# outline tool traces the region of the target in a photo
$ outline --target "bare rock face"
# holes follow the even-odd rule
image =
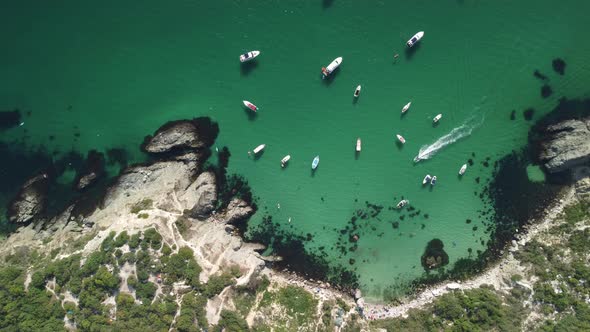
[[[254,213],[254,209],[241,199],[237,198],[233,198],[228,205],[224,219],[224,223],[235,223],[245,219],[249,217]]]
[[[546,132],[550,138],[542,144],[540,159],[543,161],[546,168],[550,173],[554,173],[564,171],[588,162],[590,161],[590,119],[582,120],[569,120],[553,125],[547,127]]]
[[[26,181],[18,194],[10,204],[7,213],[8,220],[14,223],[24,223],[29,221],[42,212],[46,205],[46,196],[49,185],[49,177],[47,173],[42,173]]]
[[[189,120],[181,120],[168,122],[158,129],[153,136],[146,136],[142,145],[142,149],[149,153],[163,153],[206,148],[212,144],[217,136],[219,130],[218,125],[206,117]]]
[[[575,186],[576,196],[581,200],[585,201],[590,202],[590,167],[577,167],[574,171]]]
[[[214,209],[217,199],[217,192],[215,175],[210,172],[204,172],[199,175],[195,181],[187,191],[194,190],[194,193],[198,198],[197,202],[191,211],[192,216],[202,220],[209,217]]]

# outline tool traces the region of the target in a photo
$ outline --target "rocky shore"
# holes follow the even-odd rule
[[[464,282],[448,281],[428,288],[395,306],[366,303],[358,290],[352,294],[345,294],[336,290],[328,283],[304,279],[286,271],[280,272],[267,268],[267,262],[278,258],[262,257],[259,252],[265,247],[252,243],[246,243],[238,236],[237,228],[255,212],[255,208],[241,198],[221,194],[219,174],[226,174],[204,169],[204,164],[210,153],[209,148],[215,139],[218,129],[210,126],[210,120],[197,119],[170,122],[145,139],[142,148],[153,156],[153,162],[128,167],[106,191],[94,210],[83,214],[76,214],[78,201],[50,220],[33,222],[44,210],[49,177],[47,173],[38,174],[27,181],[9,207],[9,221],[25,225],[6,239],[0,249],[0,256],[6,256],[23,247],[47,252],[57,249],[86,235],[94,235],[83,248],[58,256],[63,258],[74,253],[88,255],[97,250],[109,233],[125,231],[133,234],[154,226],[162,236],[165,243],[173,248],[190,246],[203,270],[199,277],[204,283],[211,276],[226,268],[238,267],[241,273],[237,285],[246,285],[256,276],[265,275],[278,285],[296,285],[304,288],[323,301],[338,299],[350,304],[352,308],[347,314],[360,310],[368,320],[404,316],[410,309],[422,307],[440,295],[453,290],[475,288],[487,283],[503,288],[502,279],[517,269],[512,253],[531,239],[534,234],[551,223],[564,207],[573,200],[590,198],[590,168],[583,167],[590,159],[589,120],[571,120],[547,127],[550,136],[540,157],[549,172],[562,172],[575,166],[573,173],[576,181],[554,206],[547,208],[544,219],[534,223],[513,241],[501,261],[480,275]],[[102,175],[104,157],[96,155],[88,165],[88,172],[79,176],[74,187],[81,191]],[[216,324],[223,309],[232,306],[229,292],[223,292],[207,303],[207,319]],[[253,322],[258,314],[253,314],[247,321]],[[222,196],[228,201],[220,202]]]

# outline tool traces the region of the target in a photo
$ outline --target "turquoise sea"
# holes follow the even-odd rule
[[[231,152],[229,172],[243,175],[251,186],[260,209],[250,222],[254,226],[267,215],[293,233],[314,236],[306,247],[312,251],[323,245],[329,261],[356,268],[363,288],[370,298],[379,299],[384,286],[398,287],[424,273],[419,261],[428,240],[441,239],[452,263],[482,248],[489,237],[479,211],[490,208],[479,195],[491,175],[494,161],[513,150],[523,148],[532,122],[524,119],[523,110],[534,108],[533,120],[555,107],[559,98],[588,98],[590,79],[589,2],[569,0],[558,2],[546,0],[496,1],[462,0],[447,1],[253,0],[120,2],[110,0],[92,4],[76,1],[32,2],[5,2],[0,15],[0,38],[4,45],[0,57],[0,110],[21,109],[23,125],[0,132],[0,140],[25,154],[42,146],[56,158],[73,149],[85,155],[91,149],[125,148],[131,162],[144,160],[138,147],[144,137],[169,120],[209,116],[220,124],[217,147],[227,146]],[[341,255],[335,247],[339,236],[358,209],[366,209],[366,202],[385,207],[360,236],[357,250]],[[449,145],[458,135],[456,130],[429,161],[412,162],[419,150],[465,124],[459,131],[471,133]],[[422,214],[400,220],[400,212],[388,210],[404,196]],[[341,55],[344,60],[332,80],[321,80],[320,69]],[[241,66],[237,57],[249,49],[263,52],[252,66]],[[23,166],[12,160],[0,163],[0,174],[6,179]],[[547,76],[553,95],[542,99],[540,89],[545,83],[533,76],[535,69]],[[426,31],[423,39],[413,52],[408,52],[405,43],[417,31]],[[553,58],[563,58],[567,64],[564,76],[552,69]],[[245,98],[261,108],[254,118],[241,106]],[[254,161],[247,152],[263,142],[267,147],[261,157]],[[434,189],[420,184],[426,172],[439,177]],[[3,206],[14,193],[14,188],[6,185],[0,191]],[[461,179],[457,175],[458,169],[472,157],[474,164]],[[315,154],[322,158],[318,170],[312,174],[310,164]],[[286,154],[293,156],[287,168],[281,169],[279,161]],[[408,141],[403,147],[396,144],[395,133],[401,133]],[[362,85],[361,97],[355,103],[352,94],[358,83]],[[411,100],[412,106],[405,117],[400,116],[401,107]],[[354,150],[357,137],[362,139],[362,152],[356,157]],[[444,115],[439,125],[433,128],[432,119],[438,112]],[[75,176],[71,170],[60,181],[65,183]],[[510,120],[511,111],[516,110],[516,120]],[[488,156],[491,166],[482,165]]]

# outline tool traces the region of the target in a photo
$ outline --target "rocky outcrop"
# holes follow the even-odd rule
[[[149,153],[163,153],[205,148],[210,146],[214,141],[218,133],[218,126],[208,118],[198,118],[191,120],[181,120],[168,122],[157,130],[153,136],[146,136],[142,145],[142,149]]]
[[[583,201],[590,202],[590,167],[577,167],[573,173],[573,177],[575,181],[575,192],[578,199]]]
[[[254,213],[254,209],[250,206],[244,200],[237,198],[233,198],[228,205],[224,218],[224,223],[236,223],[245,219],[249,217]]]
[[[44,210],[47,201],[46,196],[50,182],[48,174],[42,173],[26,181],[22,187],[18,194],[8,207],[7,216],[9,221],[15,223],[24,223],[30,221]]]
[[[215,208],[215,206],[217,199],[217,192],[215,175],[210,172],[204,172],[198,176],[194,183],[187,191],[194,190],[194,193],[198,199],[196,204],[191,210],[191,215],[198,219],[205,219],[209,217]]]
[[[582,120],[567,120],[554,125],[551,125],[546,128],[546,133],[549,138],[542,143],[541,147],[540,158],[548,172],[553,173],[561,172],[586,163],[590,162],[590,119]]]
[[[81,191],[85,189],[96,182],[100,177],[104,175],[105,159],[103,153],[98,152],[95,150],[91,150],[88,154],[83,170],[78,175],[74,183],[75,190]]]

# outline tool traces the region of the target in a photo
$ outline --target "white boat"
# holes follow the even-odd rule
[[[256,154],[260,152],[265,148],[265,144],[262,144],[258,146],[253,150],[254,154]]]
[[[248,101],[244,100],[243,99],[243,104],[248,108],[254,112],[257,112],[258,107],[252,103]]]
[[[430,184],[434,186],[436,184],[437,178],[436,176],[433,176],[430,182]]]
[[[428,183],[429,183],[432,178],[432,176],[428,174],[424,177],[422,184],[424,185]]]
[[[355,97],[359,97],[361,90],[361,85],[358,85],[354,92],[353,96]]]
[[[314,158],[312,162],[312,170],[314,170],[318,167],[320,159],[319,160],[319,156],[318,156],[314,157]]]
[[[433,122],[436,123],[442,118],[442,114],[440,114],[436,115],[433,119]]]
[[[463,164],[459,171],[459,175],[463,175],[465,172],[467,168],[467,164]]]
[[[412,47],[424,36],[424,32],[423,31],[419,31],[421,32],[416,33],[411,39],[407,41],[407,46],[411,48]]]
[[[398,134],[396,136],[399,141],[403,144],[405,144],[406,141],[404,137]]]
[[[323,67],[322,70],[322,78],[324,78],[328,76],[335,70],[339,67],[342,62],[342,57],[338,57],[330,63],[327,67]]]
[[[260,51],[254,50],[256,51],[251,51],[240,55],[240,62],[246,62],[251,60],[257,57],[260,53]]]
[[[407,112],[411,105],[411,102],[409,102],[402,108],[401,112],[403,115],[406,111]]]
[[[359,138],[357,138],[356,145],[356,152],[360,152],[361,150],[361,139]]]
[[[287,162],[289,161],[291,157],[290,155],[286,155],[281,161],[281,167],[285,168],[283,167],[285,167]]]
[[[404,199],[403,199],[397,204],[397,208],[400,209],[407,205],[410,202]]]

